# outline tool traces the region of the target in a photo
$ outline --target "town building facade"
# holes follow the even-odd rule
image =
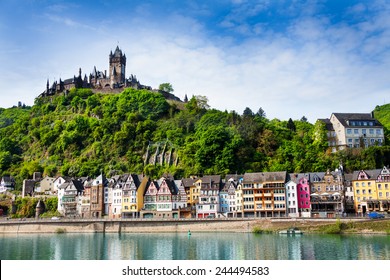
[[[373,113],[369,114],[361,113],[332,113],[330,119],[319,119],[324,122],[328,131],[328,139],[329,145],[333,152],[347,148],[365,148],[371,146],[379,145],[380,146],[384,144],[384,130],[382,125],[378,120],[374,118]]]

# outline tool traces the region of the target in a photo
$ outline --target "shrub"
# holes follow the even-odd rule
[[[342,230],[343,226],[343,224],[338,218],[336,222],[336,223],[332,225],[327,226],[325,229],[325,233],[330,234],[340,234]]]
[[[257,226],[256,226],[252,228],[252,233],[258,234],[269,233],[273,233],[273,231],[269,229],[263,229]]]
[[[62,234],[66,233],[66,229],[62,228],[57,228],[56,231],[57,234]]]

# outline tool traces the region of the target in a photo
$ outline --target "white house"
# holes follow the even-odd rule
[[[58,198],[58,206],[57,210],[63,215],[69,217],[76,217],[81,211],[81,207],[82,203],[81,199],[83,194],[84,188],[81,182],[75,179],[68,182],[65,182],[59,186],[57,194]]]
[[[290,180],[285,184],[286,192],[287,213],[288,217],[299,217],[298,206],[297,185],[296,181],[297,179],[294,174],[290,174]]]

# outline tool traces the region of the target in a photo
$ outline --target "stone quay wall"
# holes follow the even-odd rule
[[[223,219],[106,219],[66,219],[56,220],[44,219],[0,220],[0,234],[9,233],[9,234],[34,233],[60,233],[64,232],[69,233],[141,233],[164,232],[212,232],[216,231],[223,232],[251,232],[254,227],[260,227],[264,229],[287,228],[292,226],[296,226],[312,224],[313,225],[334,223],[336,219],[255,219],[235,218]]]

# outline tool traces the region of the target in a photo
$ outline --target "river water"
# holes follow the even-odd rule
[[[129,233],[115,234],[92,233],[88,234],[34,234],[0,235],[0,260],[6,260],[143,260],[390,260],[390,235],[332,235],[310,234],[299,236],[289,236],[273,234],[235,233],[199,233],[195,232],[190,236],[185,233],[165,233],[133,234]]]

